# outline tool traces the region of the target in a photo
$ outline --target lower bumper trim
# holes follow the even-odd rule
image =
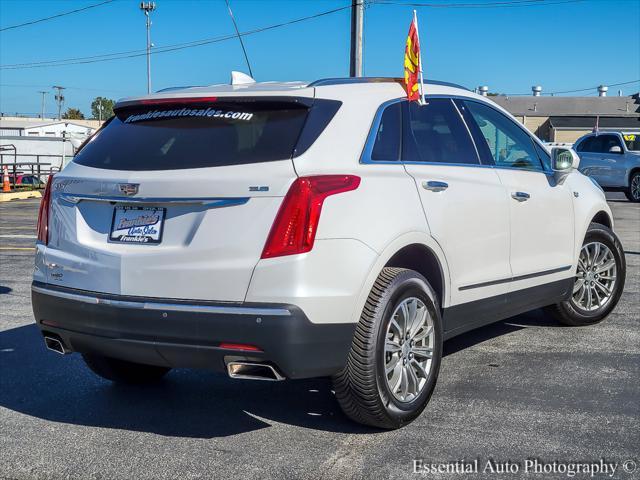
[[[35,282],[32,286],[32,303],[36,323],[43,333],[56,335],[69,350],[82,353],[92,353],[139,363],[176,368],[202,368],[225,372],[227,362],[231,360],[272,364],[285,378],[307,378],[332,375],[339,372],[345,365],[356,327],[356,323],[318,324],[311,323],[302,310],[294,305],[272,304],[252,304],[218,305],[193,301],[169,301],[147,298],[116,296],[65,288]],[[241,351],[231,348],[223,348],[225,344],[239,344],[256,346],[258,351]]]

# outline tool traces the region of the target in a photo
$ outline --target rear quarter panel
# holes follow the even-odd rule
[[[357,85],[318,88],[318,96],[340,100],[344,102],[331,123],[306,153],[294,159],[297,175],[344,174],[358,175],[361,179],[360,187],[354,191],[329,197],[325,200],[316,238],[320,241],[335,239],[354,239],[364,243],[376,253],[376,259],[361,272],[363,280],[358,295],[352,300],[351,321],[357,322],[370,291],[381,270],[393,255],[407,245],[420,244],[432,250],[438,257],[444,272],[445,291],[448,292],[449,277],[446,260],[440,247],[430,234],[415,183],[400,163],[361,163],[360,159],[376,112],[381,104],[391,99],[403,97],[405,91],[397,84],[384,84],[368,89],[365,96],[359,91],[363,86]],[[442,303],[449,303],[446,297]]]

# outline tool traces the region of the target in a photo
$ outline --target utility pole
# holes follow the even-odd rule
[[[45,110],[45,95],[49,92],[43,91],[39,91],[38,93],[42,94],[41,107],[41,114],[40,118],[42,119],[44,118]]]
[[[103,124],[102,123],[102,112],[103,110],[102,99],[101,97],[98,104],[99,120],[99,125]]]
[[[364,0],[352,0],[351,17],[351,39],[350,62],[350,77],[361,77],[363,73],[363,38],[364,16]]]
[[[150,34],[150,29],[152,22],[151,23],[150,13],[156,9],[156,3],[151,1],[144,2],[144,1],[140,3],[140,8],[144,13],[146,17],[147,48],[147,52],[146,56],[147,60],[147,91],[149,95],[151,92],[151,68],[150,57],[152,44]]]
[[[54,97],[56,102],[57,102],[58,108],[58,120],[62,119],[61,118],[61,113],[62,107],[64,103],[65,98],[63,94],[62,93],[65,88],[66,87],[58,86],[53,86],[52,88],[57,90],[57,92]]]

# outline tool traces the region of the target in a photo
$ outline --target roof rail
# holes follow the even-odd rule
[[[402,83],[404,79],[395,77],[345,77],[343,78],[329,78],[317,80],[307,85],[309,87],[326,86],[346,84],[371,83],[388,83],[393,82]],[[458,88],[469,91],[466,87],[453,83],[435,80],[425,80],[425,84],[444,86]]]

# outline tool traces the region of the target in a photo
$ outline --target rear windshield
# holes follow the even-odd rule
[[[214,102],[205,104],[138,105],[117,110],[114,118],[85,144],[74,159],[75,163],[96,168],[126,170],[167,170],[235,165],[291,159],[309,109],[301,104],[289,102]]]

